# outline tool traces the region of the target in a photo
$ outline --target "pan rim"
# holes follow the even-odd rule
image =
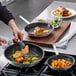
[[[61,55],[54,55],[48,58],[47,61],[48,66],[52,68],[59,69],[57,70],[63,69],[67,69],[65,68],[69,69],[68,68],[73,66],[75,63],[75,58],[69,55],[65,55],[59,54]],[[56,56],[65,56],[70,58],[74,61],[73,62],[70,66],[62,68],[60,68],[52,67],[48,62],[51,58],[55,57]],[[64,59],[64,58],[63,57],[63,59]]]
[[[39,37],[43,37],[47,36],[53,32],[54,28],[54,26],[49,23],[45,22],[36,22],[26,25],[24,29],[25,29],[25,31],[31,36],[36,37],[40,36]],[[31,24],[40,24],[38,23],[42,24],[46,24],[51,26],[52,27],[51,31],[49,28],[49,32],[41,34],[33,34],[29,32],[26,30],[27,26],[31,26]],[[45,34],[46,34],[46,35],[45,36]],[[44,36],[42,36],[42,35],[43,35]]]
[[[45,53],[42,48],[38,45],[33,43],[28,43],[26,41],[22,41],[27,43],[28,44],[29,44],[39,47],[42,51],[43,55],[41,57],[37,62],[25,64],[13,62],[9,59],[6,57],[5,53],[8,48],[16,44],[13,44],[5,49],[4,52],[4,54],[3,54],[6,59],[7,59],[9,63],[13,63],[18,64],[23,66],[26,65],[30,65],[28,64],[32,65],[32,64],[40,62],[44,57]]]

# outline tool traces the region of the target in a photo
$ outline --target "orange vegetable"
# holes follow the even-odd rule
[[[51,66],[57,68],[62,68],[70,66],[72,63],[69,61],[63,59],[59,59],[57,60],[52,60]]]
[[[48,33],[50,31],[45,28],[35,27],[34,32],[33,30],[33,34],[39,34]]]
[[[20,58],[15,58],[15,60],[19,63],[25,60],[24,59],[23,57],[18,57]]]

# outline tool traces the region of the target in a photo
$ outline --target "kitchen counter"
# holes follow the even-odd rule
[[[65,2],[55,1],[50,5],[39,15],[34,19],[40,18],[43,19],[41,18],[45,19],[49,18],[50,20],[52,18],[51,13],[51,11],[58,7],[58,6],[62,6],[70,8],[76,10],[76,3],[69,2]],[[65,53],[69,54],[76,55],[76,46],[75,48],[76,40],[76,36],[74,36],[69,42],[67,49],[59,49],[58,47],[58,51],[61,53]],[[4,57],[3,54],[4,50],[3,49],[2,50],[0,46],[0,51],[3,51],[1,52],[2,56],[0,58],[0,71],[4,65],[8,62]],[[66,21],[74,21],[75,23],[76,19],[76,15],[75,17],[73,17],[69,19],[63,20]],[[51,48],[42,47],[45,51],[49,51],[54,52]]]
[[[76,6],[75,8],[76,4],[76,3],[69,2],[59,1],[55,1],[50,5],[39,15],[34,19],[52,19],[54,17],[51,15],[51,11],[55,9],[60,6],[61,6],[75,10],[76,10]],[[75,16],[71,18],[64,19],[64,21],[76,21],[76,16]]]
[[[76,3],[68,2],[58,1],[54,1],[53,3],[48,6],[45,10],[34,19],[33,20],[32,22],[38,19],[42,19],[46,20],[47,19],[51,20],[53,17],[51,14],[51,11],[55,9],[60,6],[62,6],[73,9],[74,10],[76,10],[75,5],[76,7]],[[74,35],[72,39],[69,41],[67,49],[59,49],[58,47],[58,50],[60,53],[64,53],[67,54],[65,53],[69,54],[76,55],[76,49],[75,45],[76,41],[76,36]],[[64,19],[63,21],[76,22],[76,16],[75,16],[73,17],[72,17],[68,19]],[[43,47],[42,48],[47,51],[51,51],[54,52],[51,48]],[[73,26],[76,24],[72,23],[75,24]],[[66,33],[67,33],[67,32],[66,31]]]

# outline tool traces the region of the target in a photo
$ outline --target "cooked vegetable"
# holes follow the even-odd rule
[[[24,59],[23,57],[18,57],[20,58],[15,58],[15,60],[19,63],[25,60]]]
[[[36,62],[40,59],[36,60],[32,60],[32,63]]]
[[[39,61],[39,56],[37,55],[32,55],[30,56],[25,56],[14,58],[13,59],[13,55],[12,57],[11,55],[9,59],[14,62],[26,64],[29,63],[31,63]]]
[[[35,34],[39,34],[48,33],[50,31],[45,28],[35,27],[34,31],[31,33]]]
[[[27,61],[24,61],[23,64],[29,64],[31,62]]]
[[[26,44],[25,48],[20,51],[17,51],[13,52],[13,54],[8,58],[13,62],[26,64],[36,62],[39,60],[39,56],[37,55],[30,55],[32,56],[26,55],[29,51],[29,46],[27,45]]]
[[[50,22],[53,26],[57,26],[60,25],[61,21],[62,20],[54,20]]]
[[[70,11],[67,9],[61,6],[59,7],[55,10],[53,12],[54,15],[59,17],[63,17],[72,15],[71,11]]]
[[[59,59],[57,60],[52,60],[51,66],[57,68],[62,68],[67,67],[73,64],[69,61],[63,59]]]
[[[39,57],[39,55],[31,55],[30,57],[32,58],[33,57]]]
[[[62,15],[57,15],[58,17],[62,17]]]
[[[32,60],[39,60],[39,58],[37,57],[32,57],[31,61]]]
[[[13,57],[12,55],[8,58],[13,62],[17,62]]]
[[[25,56],[25,60],[31,60],[31,57],[29,56]]]

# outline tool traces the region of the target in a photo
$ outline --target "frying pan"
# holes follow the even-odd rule
[[[54,28],[51,24],[47,23],[42,23],[44,22],[39,23],[41,22],[35,22],[37,23],[32,23],[25,26],[25,31],[30,35],[28,36],[35,37],[43,37],[47,36],[52,33],[52,32]],[[49,29],[49,32],[41,34],[33,34],[32,32],[34,31],[35,27],[46,28],[48,31]]]
[[[21,44],[20,43],[16,43],[6,48],[5,52],[4,50],[4,54],[5,58],[9,61],[9,63],[15,66],[22,67],[32,67],[38,64],[39,62],[40,64],[40,62],[44,57],[44,51],[40,48],[41,47],[37,45],[32,43],[26,42],[25,41],[23,42],[24,44],[29,46],[29,51],[28,55],[39,55],[39,58],[40,60],[36,62],[27,64],[18,63],[12,62],[9,58],[11,54],[12,56],[13,51],[21,50]]]
[[[47,60],[47,64],[52,70],[59,71],[65,71],[69,69],[75,64],[75,60],[74,57],[67,55],[59,54],[61,55],[59,55],[57,50],[55,46],[53,46],[54,49],[56,53],[56,55],[54,55],[48,58]],[[51,66],[52,60],[58,60],[59,59],[63,59],[71,62],[73,64],[67,67],[61,68],[56,68]]]
[[[50,68],[57,71],[65,71],[69,69],[74,65],[75,61],[75,60],[72,56],[66,55],[61,55],[63,54],[59,55],[55,55],[48,58],[47,63]],[[59,59],[63,59],[71,62],[73,64],[69,66],[64,68],[56,68],[51,66],[52,60],[58,60]]]
[[[53,27],[52,25],[48,23],[42,22],[31,23],[23,17],[21,16],[19,16],[23,21],[27,23],[26,27],[25,25],[25,31],[30,35],[28,36],[35,37],[44,37],[50,35],[54,29],[54,25]],[[32,32],[34,31],[35,27],[45,28],[45,29],[49,30],[49,32],[41,34],[33,34]]]

